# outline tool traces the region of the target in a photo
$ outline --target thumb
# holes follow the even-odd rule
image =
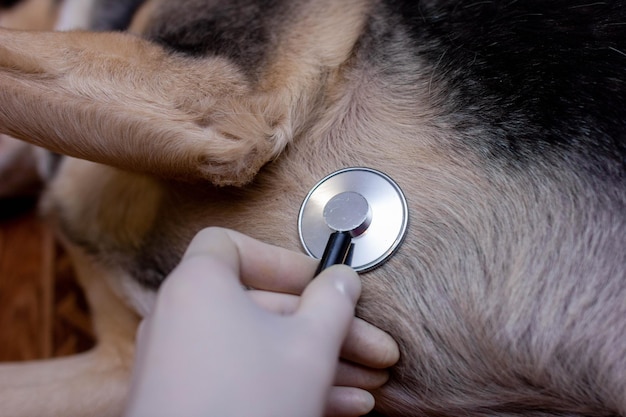
[[[344,265],[336,265],[325,270],[310,283],[302,294],[299,308],[296,316],[304,318],[310,325],[308,329],[312,331],[315,342],[330,349],[327,353],[333,356],[337,356],[354,316],[354,310],[361,291],[361,282],[356,272],[351,268]]]

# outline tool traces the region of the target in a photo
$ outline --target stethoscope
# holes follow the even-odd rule
[[[333,264],[347,264],[359,272],[366,272],[379,266],[391,257],[402,242],[407,230],[408,220],[408,208],[405,196],[399,186],[388,175],[370,168],[352,167],[337,171],[325,177],[314,186],[303,201],[298,218],[298,230],[303,248],[311,256],[320,260],[318,272]]]

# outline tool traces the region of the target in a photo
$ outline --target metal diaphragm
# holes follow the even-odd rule
[[[408,208],[405,197],[400,188],[389,176],[373,169],[360,167],[353,167],[340,170],[329,175],[316,184],[303,201],[298,218],[298,228],[300,239],[305,250],[312,257],[321,258],[331,233],[338,231],[351,233],[353,246],[350,265],[357,271],[364,272],[373,269],[387,260],[396,250],[402,241],[407,230],[408,220]]]

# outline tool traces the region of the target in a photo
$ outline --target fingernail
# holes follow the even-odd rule
[[[361,394],[360,399],[361,404],[360,405],[361,410],[360,411],[362,415],[364,415],[372,411],[376,405],[374,396],[369,392],[365,391],[362,391],[362,396]]]
[[[360,296],[361,288],[361,282],[356,272],[349,267],[342,265],[332,266],[332,273],[335,274],[334,281],[335,288],[341,293],[348,297],[355,305]]]

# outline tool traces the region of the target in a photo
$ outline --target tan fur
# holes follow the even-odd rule
[[[285,51],[258,86],[251,86],[233,65],[220,58],[191,60],[166,54],[160,48],[132,36],[119,34],[63,33],[35,34],[0,30],[0,67],[5,69],[0,76],[1,101],[8,104],[0,112],[0,127],[6,133],[58,152],[123,168],[184,179],[206,178],[219,185],[241,185],[250,181],[260,167],[277,156],[304,123],[296,115],[308,114],[326,71],[344,61],[364,19],[363,2],[353,2],[335,10],[336,6],[321,10],[337,20],[328,20],[324,14],[316,13],[318,22],[304,15],[303,26],[324,35],[332,27],[343,28],[320,45],[316,42],[300,47],[284,45]],[[80,119],[67,123],[63,132],[49,132],[45,127],[69,111]],[[112,126],[105,133],[106,137],[91,138],[85,136],[102,125]],[[33,113],[39,116],[35,123],[30,117]]]
[[[6,105],[0,111],[0,123],[4,132],[55,151],[133,170],[152,172],[189,179],[206,176],[218,182],[242,183],[250,180],[250,169],[245,163],[251,154],[271,154],[265,141],[250,132],[228,132],[220,126],[221,119],[212,127],[212,116],[227,118],[236,113],[251,119],[247,126],[258,127],[255,131],[269,131],[261,118],[252,116],[248,110],[239,109],[235,98],[247,90],[246,83],[232,66],[220,59],[198,62],[168,56],[159,48],[130,35],[81,33],[77,32],[38,34],[0,30],[0,67],[6,68],[0,77],[1,99]],[[64,131],[50,131],[46,128],[52,120],[61,120],[68,111],[78,117],[64,125]],[[103,137],[89,137],[97,126],[112,126]],[[237,162],[231,172],[224,166],[233,160]],[[29,117],[33,114],[40,115],[35,122]],[[217,97],[225,98],[219,104],[215,103]]]
[[[68,231],[72,231],[84,241],[100,241],[103,246],[122,247],[126,250],[130,251],[138,247],[144,235],[154,226],[154,222],[161,198],[161,189],[153,178],[114,169],[86,161],[68,158],[58,172],[59,180],[53,181],[42,204],[44,212],[55,212],[59,201],[63,202],[63,218],[55,220],[63,222]],[[68,181],[63,178],[81,179]]]

